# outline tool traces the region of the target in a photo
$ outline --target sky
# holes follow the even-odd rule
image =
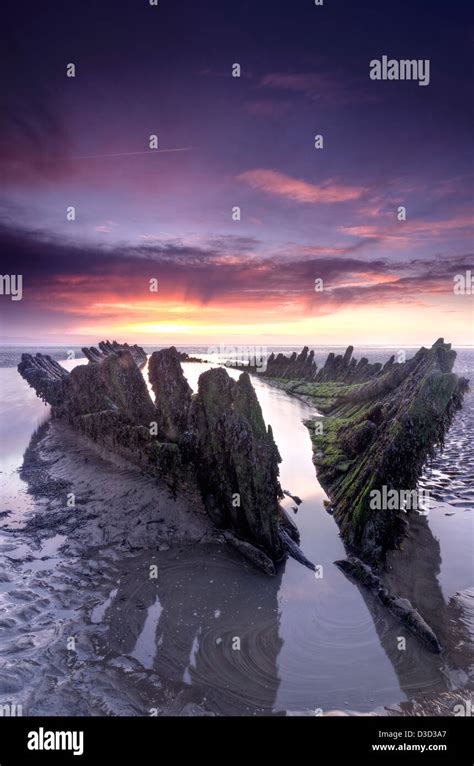
[[[473,243],[472,63],[473,15],[467,0],[449,4],[440,0],[327,0],[319,7],[311,0],[159,0],[155,7],[147,0],[82,0],[76,3],[6,0],[1,36],[4,53],[0,143],[0,246],[2,275],[22,275],[22,300],[0,294],[0,343],[89,345],[105,337],[152,346],[233,343],[264,345],[431,344],[440,336],[459,346],[473,343],[472,293],[455,294],[454,276],[474,272]],[[370,79],[370,61],[381,58],[430,60],[430,82]],[[158,149],[150,148],[150,136],[157,136]],[[322,148],[315,148],[315,135],[322,136]],[[401,205],[406,209],[406,220],[399,220]],[[76,76],[66,76],[72,62]],[[66,218],[72,206],[76,219]]]

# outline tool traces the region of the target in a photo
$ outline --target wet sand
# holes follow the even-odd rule
[[[429,520],[419,517],[413,527],[413,534],[388,575],[391,585],[427,609],[443,635],[445,653],[432,656],[368,595],[347,580],[332,562],[345,555],[335,524],[324,508],[324,495],[313,470],[309,436],[302,422],[310,407],[255,378],[255,385],[267,422],[271,421],[282,456],[282,485],[303,499],[296,518],[305,553],[325,569],[321,580],[290,559],[273,579],[265,576],[219,540],[193,490],[177,498],[132,467],[105,454],[58,422],[44,424],[32,439],[14,490],[0,509],[0,701],[21,704],[25,715],[205,715],[314,714],[316,710],[405,715],[431,710],[442,713],[468,695],[472,686],[472,639],[474,629],[469,557],[470,506],[448,504],[469,497],[464,475],[449,472],[473,457],[464,421],[457,417],[445,447],[449,458],[427,468],[425,481],[436,480],[440,494]],[[185,365],[192,386],[204,366]],[[397,650],[398,636],[407,636],[408,651]],[[76,508],[67,508],[67,494],[75,493]],[[158,565],[158,577],[150,578],[150,566]],[[284,502],[291,515],[293,503],[289,497]]]

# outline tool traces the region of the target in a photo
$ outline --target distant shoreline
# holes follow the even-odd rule
[[[4,343],[0,345],[0,351],[3,349],[22,348],[56,348],[60,349],[79,348],[88,344],[79,344],[73,345],[69,344],[27,343]],[[330,349],[337,348],[346,348],[348,343],[330,344],[314,344],[310,342],[301,341],[293,344],[276,344],[264,343],[265,347],[287,349],[296,348],[301,349],[305,344],[312,348]],[[388,349],[393,348],[412,348],[417,349],[424,344],[422,343],[409,344],[401,342],[397,344],[369,344],[363,343],[359,344],[353,343],[355,349],[360,348]],[[160,344],[142,344],[145,349],[149,348],[156,349],[167,348],[171,345],[184,349],[188,348],[195,349],[214,346],[211,344],[188,344],[168,343]],[[454,349],[474,349],[474,344],[451,344]],[[247,346],[252,345],[250,341],[243,341],[239,344],[232,341],[228,345],[243,346]]]

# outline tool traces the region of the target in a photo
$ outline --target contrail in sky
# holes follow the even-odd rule
[[[179,152],[190,151],[192,147],[184,147],[186,148],[163,149],[155,149],[143,151],[129,152],[120,153],[102,154],[95,155],[75,156],[68,158],[74,160],[90,159],[101,158],[116,157],[137,155],[162,153]]]

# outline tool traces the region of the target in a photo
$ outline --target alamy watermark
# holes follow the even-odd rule
[[[453,709],[453,715],[460,717],[472,717],[474,713],[473,709],[474,707],[471,699],[468,699],[463,703],[455,705]]]
[[[430,511],[430,498],[429,491],[424,489],[402,490],[390,489],[384,484],[381,489],[375,489],[370,491],[370,501],[369,505],[372,510],[399,510],[406,511],[413,510],[425,515]]]
[[[22,279],[22,275],[0,275],[0,295],[9,295],[13,301],[18,301],[22,300],[23,293],[22,286],[23,284]]]
[[[6,704],[0,703],[0,717],[21,717],[23,714],[22,705],[7,703]]]
[[[455,295],[470,295],[474,294],[474,275],[470,269],[463,274],[456,274],[453,278],[453,291]]]
[[[81,756],[84,752],[84,731],[55,731],[45,730],[42,726],[37,730],[28,731],[28,739],[27,746],[29,751],[72,751],[74,756]]]
[[[374,59],[370,61],[370,79],[375,80],[409,80],[418,81],[418,86],[427,86],[430,82],[430,59],[419,60],[415,59],[409,60],[408,59],[402,60],[390,59],[384,54],[381,59]]]
[[[261,373],[265,372],[267,368],[268,352],[266,347],[260,346],[229,346],[222,344],[218,346],[208,348],[207,355],[215,359],[215,363],[222,363],[228,366],[243,367],[249,366],[256,369],[256,372]]]

